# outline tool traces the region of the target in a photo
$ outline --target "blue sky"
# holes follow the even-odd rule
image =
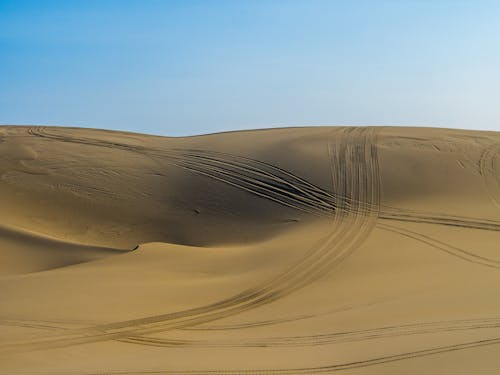
[[[262,1],[147,1],[14,1],[0,0],[0,124],[44,124],[117,129],[165,135],[186,135],[249,128],[314,125],[408,125],[500,130],[500,1],[395,0],[389,1]]]

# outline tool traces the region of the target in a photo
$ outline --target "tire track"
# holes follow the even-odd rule
[[[497,157],[500,153],[500,143],[495,143],[487,147],[486,147],[481,155],[479,163],[479,168],[488,196],[489,194],[490,199],[497,208],[500,208],[500,189],[499,176],[496,170],[495,162]]]
[[[88,374],[91,375],[121,375],[144,374],[164,374],[166,373],[174,375],[195,375],[200,374],[227,375],[250,374],[254,375],[277,374],[308,374],[329,373],[344,370],[368,367],[383,364],[405,360],[469,349],[500,344],[500,336],[494,338],[471,341],[455,344],[432,347],[432,348],[396,354],[385,356],[381,356],[368,359],[328,365],[317,367],[278,369],[246,370],[211,370],[173,371],[169,370],[161,371],[103,372]]]
[[[236,330],[265,326],[275,325],[307,319],[316,318],[340,312],[348,311],[356,308],[373,306],[386,301],[383,299],[377,299],[379,300],[374,300],[368,303],[357,304],[345,306],[314,314],[304,314],[288,317],[258,321],[229,324],[208,325],[188,327],[183,329],[187,331],[213,331]]]
[[[28,320],[24,321],[18,320],[13,320],[3,319],[5,320],[0,320],[0,326],[10,326],[27,328],[31,328],[47,330],[64,330],[65,328],[59,326],[53,325],[51,325],[37,321],[30,321]]]
[[[397,221],[440,225],[492,231],[500,231],[500,222],[495,220],[481,219],[457,216],[442,214],[395,208],[385,206],[381,211],[379,218],[383,220],[393,220]]]
[[[212,344],[205,341],[168,340],[154,339],[149,342],[145,342],[138,340],[133,343],[164,347],[194,346],[215,347],[263,347],[276,346],[280,347],[301,346],[312,346],[346,342],[395,337],[405,335],[448,332],[479,329],[491,329],[500,328],[500,318],[489,318],[487,319],[469,319],[450,321],[433,322],[383,327],[374,329],[342,332],[312,336],[297,336],[285,338],[272,338],[262,342],[256,341],[232,343],[229,341]],[[229,370],[177,371],[167,370],[163,371],[123,372],[107,372],[98,374],[132,374],[136,373],[149,374],[171,373],[176,374],[258,374],[269,373],[273,374],[290,373],[294,374],[315,373],[327,373],[345,369],[363,367],[443,353],[451,351],[462,350],[483,346],[500,344],[500,337],[457,344],[381,357],[365,360],[318,367],[287,369],[247,370],[233,371]],[[46,326],[44,325],[38,328],[60,329],[60,327]]]
[[[491,318],[487,319],[478,319],[443,321],[386,326],[363,330],[334,332],[314,335],[260,338],[251,339],[225,340],[197,340],[175,339],[167,339],[155,337],[139,336],[134,336],[118,341],[150,346],[163,347],[230,347],[234,348],[239,347],[302,347],[337,344],[339,343],[354,342],[377,339],[381,339],[423,334],[444,333],[459,331],[466,331],[482,329],[496,329],[500,328],[500,318]]]
[[[399,234],[412,239],[419,241],[453,256],[468,262],[480,265],[498,269],[500,268],[500,260],[496,260],[478,255],[469,251],[456,247],[435,239],[429,236],[413,231],[396,226],[381,223],[377,223],[377,227],[384,230]]]

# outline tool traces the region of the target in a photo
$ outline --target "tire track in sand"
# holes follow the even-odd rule
[[[233,339],[235,340],[223,340],[219,339],[211,340],[170,339],[157,337],[133,336],[126,339],[121,339],[118,341],[143,345],[161,347],[271,347],[301,347],[336,344],[338,343],[355,342],[377,339],[381,339],[423,334],[446,333],[458,331],[466,331],[482,329],[496,329],[500,328],[500,318],[486,318],[481,319],[455,320],[406,324],[399,325],[378,327],[364,330],[344,331],[325,333],[314,335],[294,336]]]
[[[500,184],[499,180],[500,176],[496,169],[496,159],[500,153],[500,141],[485,148],[480,158],[479,164],[479,168],[488,196],[489,194],[490,199],[497,208],[500,208]]]
[[[448,244],[418,232],[413,231],[397,226],[380,223],[378,223],[377,228],[396,233],[415,240],[419,241],[453,256],[468,262],[477,264],[488,267],[499,269],[500,267],[500,260],[496,260],[478,255],[474,253]]]
[[[144,374],[164,374],[166,373],[174,375],[200,375],[204,374],[221,375],[236,375],[240,374],[249,375],[282,374],[291,374],[295,375],[302,374],[307,374],[330,373],[338,371],[367,367],[410,359],[475,348],[500,344],[500,337],[487,339],[470,341],[456,344],[437,346],[431,348],[420,350],[400,353],[386,356],[380,356],[365,360],[354,361],[315,367],[279,369],[234,370],[209,370],[175,371],[168,370],[160,371],[147,371],[105,372],[93,373],[88,375],[121,375]]]
[[[478,318],[476,319],[467,319],[424,322],[378,327],[361,330],[330,332],[314,335],[269,337],[226,340],[217,339],[211,340],[168,339],[157,337],[133,336],[117,341],[160,347],[280,347],[300,347],[326,345],[349,342],[355,342],[368,340],[389,338],[412,335],[442,333],[483,329],[500,329],[500,318]],[[19,320],[0,321],[0,325],[16,326],[46,330],[66,330],[71,328],[44,324],[40,324],[36,322]]]

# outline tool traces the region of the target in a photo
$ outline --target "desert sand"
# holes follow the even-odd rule
[[[0,126],[0,374],[252,374],[498,374],[500,370],[500,133],[443,129],[390,127],[309,127],[243,131],[175,138],[113,131],[56,127]]]

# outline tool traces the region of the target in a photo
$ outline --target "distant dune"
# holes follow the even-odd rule
[[[309,127],[244,131],[174,138],[122,132],[75,128],[2,126],[0,130],[0,374],[262,374],[499,374],[500,362],[500,133],[444,129],[389,127]]]

